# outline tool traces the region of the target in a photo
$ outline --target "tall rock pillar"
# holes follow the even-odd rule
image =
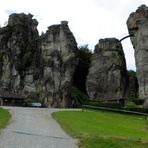
[[[122,46],[119,40],[114,38],[106,38],[108,39],[103,39],[99,40],[99,42],[95,47],[95,51],[93,56],[92,57],[92,62],[89,71],[89,73],[87,77],[87,81],[86,86],[87,84],[87,90],[88,94],[92,100],[99,100],[118,99],[124,97],[125,93],[126,75],[126,66],[124,54],[122,48]]]
[[[13,94],[17,95],[19,97],[36,98],[37,94],[36,89],[36,82],[39,76],[40,70],[40,54],[41,54],[39,46],[39,37],[37,27],[38,23],[36,19],[33,19],[33,15],[29,14],[27,15],[23,13],[17,14],[14,13],[9,16],[8,25],[0,29],[0,94],[4,93]]]
[[[137,73],[138,80],[139,86],[139,98],[144,99],[148,99],[148,7],[144,6],[146,5],[141,5],[136,11],[136,12],[131,13],[127,21],[127,25],[129,32],[130,35],[134,35],[131,37],[131,41],[135,50],[135,57]],[[148,103],[144,104],[146,105],[147,104],[148,106]]]
[[[43,88],[43,93],[44,103],[50,105],[48,106],[57,107],[66,107],[70,106],[71,102],[71,101],[70,97],[71,93],[72,82],[73,76],[77,62],[76,56],[77,50],[77,44],[73,35],[68,26],[68,22],[66,21],[62,21],[61,24],[57,25],[53,25],[49,27],[47,31],[41,38],[42,57],[44,65],[43,68],[43,77],[42,82]]]

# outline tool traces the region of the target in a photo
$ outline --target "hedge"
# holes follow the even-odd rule
[[[122,104],[120,103],[106,103],[100,102],[88,101],[90,102],[86,102],[85,105],[88,105],[98,107],[112,108],[118,109],[122,109]]]
[[[135,103],[137,105],[143,105],[143,104],[145,100],[143,99],[131,99],[131,101]]]
[[[132,111],[144,113],[148,113],[148,108],[124,108],[124,110]]]

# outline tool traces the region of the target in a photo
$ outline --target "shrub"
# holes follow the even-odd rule
[[[126,107],[127,108],[136,108],[138,106],[132,101],[128,101]]]
[[[25,99],[24,101],[24,105],[27,106],[31,106],[31,104],[37,102],[33,99]]]
[[[75,103],[75,107],[81,107],[83,103],[84,105],[84,101],[85,102],[90,98],[88,96],[83,93],[77,88],[76,87],[72,87],[72,92],[71,97],[73,101],[74,99]]]
[[[89,101],[85,103],[87,104],[85,105],[88,105],[98,107],[103,107],[108,108],[121,109],[122,108],[122,104],[120,103],[105,103],[97,101]]]
[[[124,109],[126,110],[138,112],[144,113],[148,113],[148,108],[143,108],[142,105],[140,105],[138,104],[143,104],[144,100],[136,99],[132,100],[131,100],[127,102],[127,105]],[[134,103],[135,102],[137,103]]]
[[[128,76],[135,76],[136,78],[136,74],[137,75],[135,71],[131,70],[126,71],[128,72]]]
[[[125,110],[133,111],[138,112],[144,113],[148,113],[148,108],[144,108],[136,107],[137,108],[130,107],[132,108],[128,107],[130,108],[125,108]]]
[[[135,103],[137,105],[143,105],[143,104],[145,100],[143,99],[132,99],[131,101]]]

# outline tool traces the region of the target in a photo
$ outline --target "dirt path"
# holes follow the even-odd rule
[[[6,107],[4,108],[9,109],[12,115],[12,120],[9,126],[1,132],[0,137],[0,148],[77,148],[77,144],[76,146],[77,141],[68,136],[60,127],[56,122],[56,121],[52,119],[51,114],[53,112],[58,110],[58,109],[32,108],[12,107]]]

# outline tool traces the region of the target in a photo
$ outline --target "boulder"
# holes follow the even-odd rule
[[[99,43],[95,46],[95,50],[92,59],[91,65],[89,69],[89,73],[87,77],[87,81],[86,83],[88,95],[89,95],[91,100],[95,100],[100,101],[100,100],[117,99],[121,98],[125,96],[126,78],[126,64],[123,49],[122,51],[122,46],[119,40],[114,38],[105,38],[107,39],[103,39],[99,40]]]

